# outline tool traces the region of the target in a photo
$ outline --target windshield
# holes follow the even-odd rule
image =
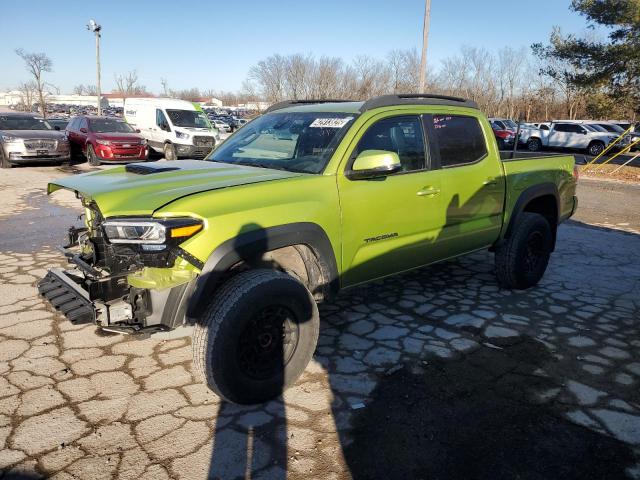
[[[508,129],[517,129],[517,124],[512,120],[506,119],[508,120],[503,120],[504,125],[505,124]]]
[[[205,114],[202,112],[191,110],[175,110],[167,109],[167,113],[173,125],[175,126],[191,128],[203,128],[210,129],[210,125]]]
[[[273,113],[262,116],[247,124],[212,153],[207,159],[213,161],[308,173],[318,173],[322,172],[342,137],[355,118],[355,114],[325,112],[321,113],[294,112],[292,113]]]
[[[92,119],[90,122],[91,130],[96,133],[135,133],[134,129],[128,124],[124,121],[112,119]]]
[[[33,116],[23,116],[0,116],[0,130],[52,130],[52,127],[43,119]]]

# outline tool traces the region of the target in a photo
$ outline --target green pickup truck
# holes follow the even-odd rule
[[[364,101],[292,101],[279,103],[232,135],[202,161],[188,160],[133,164],[62,179],[49,184],[48,193],[62,188],[74,191],[86,210],[84,225],[69,228],[69,244],[61,249],[73,267],[51,269],[39,285],[40,294],[75,324],[94,323],[105,331],[145,335],[193,325],[193,368],[213,391],[233,403],[256,403],[276,396],[297,379],[313,355],[319,332],[318,302],[333,297],[339,290],[482,249],[494,251],[498,282],[505,288],[525,289],[536,284],[543,275],[555,245],[557,226],[576,211],[576,173],[573,155],[501,159],[490,124],[473,101],[437,95],[388,95]]]

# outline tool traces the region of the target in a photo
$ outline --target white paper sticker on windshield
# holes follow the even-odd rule
[[[318,118],[313,121],[308,127],[315,128],[341,128],[345,126],[353,117],[346,117],[344,118]]]

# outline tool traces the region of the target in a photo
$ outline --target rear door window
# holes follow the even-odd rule
[[[425,117],[430,135],[430,146],[432,154],[435,158],[439,159],[440,167],[445,168],[474,163],[484,158],[487,154],[486,141],[479,122],[475,117],[459,115],[434,115],[430,117]]]

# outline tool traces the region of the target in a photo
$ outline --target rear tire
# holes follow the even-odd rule
[[[100,161],[95,153],[95,152],[92,145],[88,144],[86,148],[86,156],[89,164],[93,166],[98,166],[100,165]]]
[[[9,161],[6,157],[2,146],[0,146],[0,168],[7,169],[12,168],[13,164],[9,162]]]
[[[163,148],[163,152],[165,160],[169,161],[176,160],[177,158],[174,145],[169,143],[166,143]]]
[[[500,286],[511,289],[525,289],[536,285],[545,273],[553,246],[553,237],[551,227],[546,218],[536,213],[524,212],[519,215],[510,236],[503,244],[496,248],[495,257],[496,274]]]
[[[277,270],[257,269],[240,273],[233,277],[216,292],[208,308],[196,324],[193,335],[193,357],[194,371],[208,387],[225,400],[240,404],[250,404],[261,403],[279,395],[301,375],[314,354],[319,332],[319,315],[317,306],[311,294],[301,282],[286,274]]]
[[[528,140],[527,145],[527,149],[532,152],[536,152],[541,150],[542,148],[542,144],[540,139],[536,138],[532,138]]]

